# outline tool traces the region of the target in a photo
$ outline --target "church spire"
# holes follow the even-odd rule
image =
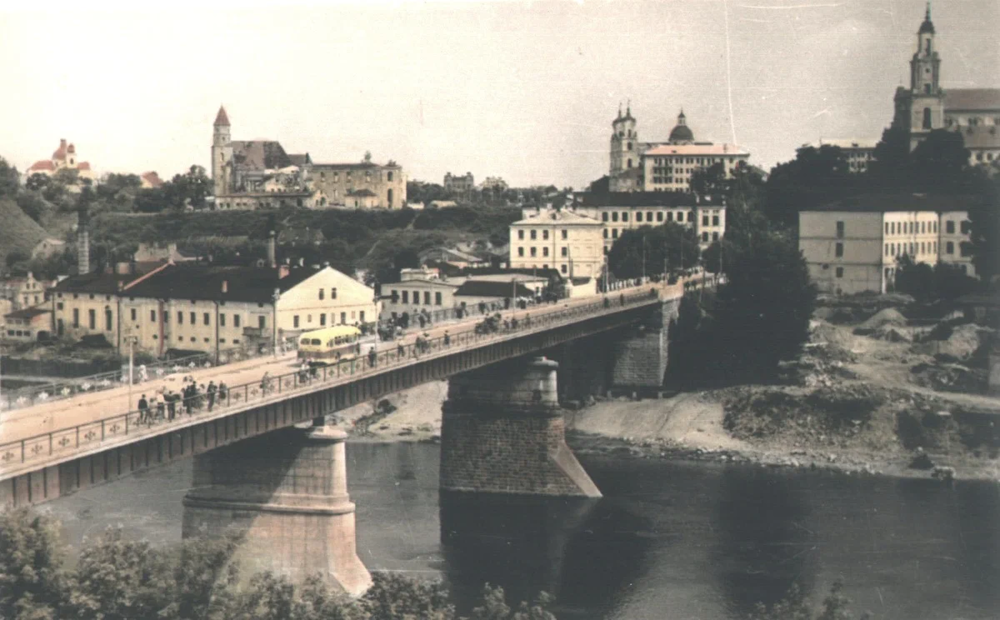
[[[215,126],[230,126],[230,123],[228,117],[224,108],[221,104],[214,123]]]
[[[928,0],[926,7],[925,18],[920,27],[918,34],[935,34],[935,29],[933,24],[931,20],[931,10],[930,1]]]

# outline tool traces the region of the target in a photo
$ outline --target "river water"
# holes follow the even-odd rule
[[[347,447],[350,494],[357,504],[358,554],[369,569],[442,577],[450,583],[461,607],[486,581],[502,585],[518,600],[543,589],[557,596],[560,619],[733,619],[745,617],[756,603],[780,600],[794,584],[818,601],[834,581],[841,578],[856,613],[866,609],[882,619],[1000,619],[1000,484],[962,481],[951,488],[935,481],[860,477],[817,471],[770,469],[746,465],[627,459],[609,456],[585,456],[580,459],[606,497],[600,500],[477,500],[438,495],[438,445],[350,443]],[[191,484],[192,461],[185,460],[110,484],[89,489],[44,506],[63,522],[67,541],[75,547],[110,525],[121,524],[129,534],[163,544],[180,540],[182,497]]]

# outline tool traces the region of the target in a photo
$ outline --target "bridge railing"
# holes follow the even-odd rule
[[[114,389],[128,384],[128,370],[127,365],[123,369],[48,384],[5,391],[0,400],[0,412],[29,407],[43,403],[71,398],[82,394]],[[135,364],[133,368],[132,385],[138,386],[150,381],[158,380],[171,375],[259,357],[269,356],[274,353],[273,347],[267,345],[259,348],[239,347],[221,351],[217,356],[213,353],[203,353],[146,364]],[[279,343],[279,354],[294,348],[295,343]]]
[[[327,383],[335,383],[346,377],[361,377],[446,352],[451,353],[473,348],[488,341],[499,340],[516,333],[527,333],[582,317],[609,314],[622,308],[637,305],[657,297],[656,288],[644,288],[640,291],[626,291],[601,297],[591,303],[574,305],[532,317],[530,310],[501,320],[496,332],[477,327],[432,338],[419,337],[415,342],[399,344],[396,348],[380,352],[375,351],[323,367],[305,368],[271,378],[266,372],[261,380],[230,387],[220,384],[220,389],[211,393],[201,393],[158,402],[150,409],[136,410],[6,443],[0,445],[0,476],[7,470],[19,468],[22,464],[98,447],[105,442],[118,440],[124,436],[158,435],[160,429],[201,417],[212,417],[222,410],[240,407],[256,402],[264,403],[276,401],[280,395],[292,394]]]

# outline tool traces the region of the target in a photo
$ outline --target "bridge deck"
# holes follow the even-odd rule
[[[141,424],[138,411],[130,411],[127,387],[46,403],[7,413],[0,427],[0,480],[115,447],[120,446],[299,395],[354,382],[361,378],[440,356],[446,356],[605,315],[618,313],[680,297],[683,293],[683,285],[646,284],[603,295],[584,297],[502,313],[507,317],[513,314],[520,320],[519,329],[491,334],[476,334],[474,327],[478,319],[428,328],[430,343],[428,350],[416,351],[414,334],[381,348],[373,367],[365,354],[355,361],[326,367],[314,378],[303,378],[293,355],[253,359],[217,367],[194,370],[190,373],[198,383],[225,382],[229,388],[229,396],[210,411],[205,407],[189,416],[178,411],[177,419],[151,424]],[[165,387],[178,392],[183,375],[175,375],[164,379],[149,381],[132,389],[133,403],[142,392],[150,396]],[[262,379],[267,374],[270,378],[269,389],[262,389]],[[447,348],[442,341],[445,330],[451,335]],[[529,326],[523,319],[528,315],[532,318]],[[619,303],[623,295],[627,304]]]

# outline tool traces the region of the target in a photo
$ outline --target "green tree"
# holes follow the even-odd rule
[[[724,165],[720,162],[707,167],[698,168],[691,175],[690,187],[692,192],[701,198],[723,196],[727,191],[726,174]]]
[[[915,186],[925,191],[940,192],[949,192],[967,190],[972,179],[972,175],[969,160],[970,155],[964,144],[962,133],[940,129],[932,131],[918,145],[911,155],[911,175]]]
[[[0,199],[7,197],[14,198],[17,194],[20,188],[20,175],[15,167],[10,165],[4,158],[0,157]]]
[[[609,270],[619,279],[637,278],[644,274],[649,275],[663,272],[665,263],[669,272],[690,268],[698,264],[700,253],[697,237],[693,229],[674,222],[670,222],[656,227],[644,226],[638,229],[626,230],[613,245],[608,255]]]
[[[373,576],[373,584],[360,600],[359,605],[368,618],[374,620],[389,619],[412,620],[451,620],[455,618],[455,610],[449,601],[447,589],[439,583],[407,579],[394,574],[378,573]]]
[[[72,617],[84,620],[130,620],[136,618],[153,618],[169,604],[171,574],[170,565],[163,553],[152,548],[148,541],[132,541],[124,539],[121,527],[108,529],[99,540],[83,549],[76,570],[69,603]]]
[[[173,205],[181,208],[188,205],[196,209],[205,208],[206,198],[212,194],[212,181],[207,175],[203,166],[192,165],[184,175],[175,175],[167,192],[169,196],[172,189]]]
[[[52,182],[48,175],[40,173],[34,173],[28,177],[25,183],[26,189],[33,191],[40,191],[47,187]]]
[[[766,191],[765,212],[771,221],[784,226],[796,226],[798,211],[820,204],[830,202],[849,194],[857,189],[858,179],[852,176],[845,153],[839,147],[823,145],[817,148],[809,146],[798,149],[794,160],[777,165],[772,170],[765,185]]]
[[[881,139],[876,145],[873,154],[873,159],[869,164],[866,175],[871,181],[874,187],[882,189],[901,189],[907,187],[911,180],[910,136],[907,130],[898,126],[891,126],[883,130]]]
[[[727,281],[719,290],[715,307],[717,351],[724,353],[723,366],[734,371],[741,371],[748,375],[767,376],[776,371],[778,362],[796,356],[808,337],[808,325],[815,304],[816,290],[809,277],[805,261],[793,240],[775,233],[761,233],[748,245],[736,247],[731,261],[727,259]]]
[[[63,553],[59,540],[58,525],[51,517],[33,514],[25,509],[0,511],[0,618],[31,620],[53,620],[59,617],[58,613],[65,603],[68,591],[68,584],[63,565]]]
[[[926,263],[915,263],[909,256],[904,254],[897,259],[897,266],[894,283],[896,292],[911,295],[917,302],[926,302],[935,297],[934,286],[934,269]]]
[[[1000,173],[980,183],[981,189],[974,198],[968,212],[970,224],[970,239],[972,255],[972,261],[977,273],[983,282],[989,284],[1000,272]]]

